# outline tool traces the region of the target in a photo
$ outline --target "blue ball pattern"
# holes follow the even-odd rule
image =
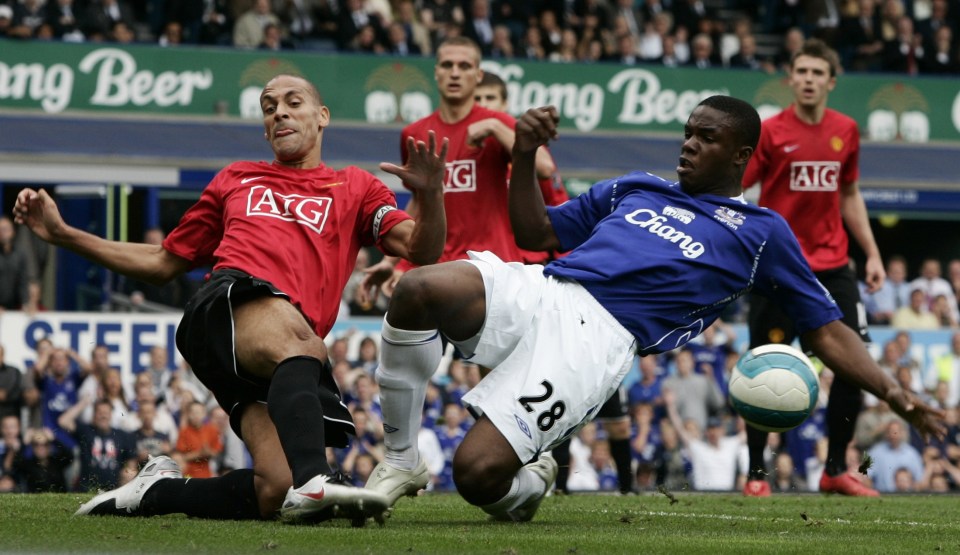
[[[769,407],[756,406],[746,400],[737,398],[731,387],[730,401],[733,407],[747,422],[760,429],[773,432],[782,432],[798,426],[806,419],[816,406],[819,394],[819,383],[817,375],[804,359],[782,352],[768,352],[757,354],[752,350],[742,356],[737,365],[737,369],[746,379],[753,379],[768,371],[778,371],[785,370],[799,377],[805,385],[809,393],[809,404],[804,410],[779,410]]]

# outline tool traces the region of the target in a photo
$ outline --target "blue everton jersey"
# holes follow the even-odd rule
[[[577,198],[558,207],[548,207],[549,217],[563,250],[572,250],[569,255],[547,265],[545,274],[577,280],[638,340],[638,352],[642,355],[673,350],[697,336],[718,317],[724,306],[753,289],[779,303],[802,333],[842,317],[833,299],[813,275],[788,224],[776,212],[726,197],[710,195],[688,196],[678,185],[647,173],[636,172],[597,184]]]

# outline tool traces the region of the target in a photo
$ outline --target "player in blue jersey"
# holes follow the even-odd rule
[[[421,487],[411,480],[418,456],[415,448],[425,385],[439,364],[441,333],[472,361],[494,369],[463,399],[477,418],[454,458],[454,479],[461,496],[499,520],[530,520],[557,474],[556,462],[542,453],[577,431],[618,387],[637,354],[646,355],[677,349],[702,332],[730,302],[755,289],[782,305],[801,329],[805,341],[833,371],[885,400],[923,434],[944,434],[943,414],[902,389],[879,369],[855,333],[843,324],[835,302],[814,276],[785,220],[773,211],[746,204],[742,196],[741,177],[758,141],[761,121],[750,104],[730,97],[713,96],[700,103],[686,122],[675,183],[640,171],[601,182],[579,197],[561,206],[546,208],[535,182],[535,149],[557,137],[558,112],[552,107],[529,110],[518,120],[509,197],[511,222],[519,245],[525,249],[571,251],[569,255],[544,267],[502,262],[490,253],[472,253],[471,259],[424,267],[406,274],[398,284],[383,325],[380,380],[392,384],[389,395],[381,395],[388,456],[375,471],[379,478],[367,484],[394,500]],[[414,445],[405,452],[389,452],[397,444]]]

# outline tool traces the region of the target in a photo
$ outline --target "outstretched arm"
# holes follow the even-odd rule
[[[392,252],[418,265],[432,264],[441,256],[446,239],[446,220],[443,199],[443,182],[448,142],[446,138],[438,148],[435,132],[431,131],[428,140],[429,144],[407,137],[407,160],[403,166],[387,163],[380,163],[380,169],[397,176],[412,190],[416,200],[416,220],[401,222],[389,230],[383,240],[384,246]]]
[[[64,222],[54,201],[45,190],[22,189],[18,195],[14,208],[15,222],[26,225],[43,240],[56,246],[66,248],[112,271],[154,284],[161,285],[189,270],[189,262],[165,250],[162,246],[114,241],[107,240],[70,226]]]
[[[516,136],[513,151],[513,166],[511,174],[509,193],[509,212],[512,226],[518,246],[528,250],[541,251],[559,250],[560,245],[547,213],[544,201],[536,180],[536,160],[538,148],[557,137],[558,116],[555,107],[544,107],[527,110],[517,121]]]
[[[807,332],[803,336],[804,343],[811,346],[814,353],[839,377],[862,388],[888,403],[892,409],[914,426],[923,437],[931,435],[942,438],[946,433],[943,411],[930,407],[911,392],[904,390],[885,373],[880,368],[867,351],[858,335],[838,319],[818,328]]]

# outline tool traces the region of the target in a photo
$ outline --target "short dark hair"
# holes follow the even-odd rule
[[[506,85],[502,78],[495,74],[490,72],[484,72],[483,76],[478,86],[479,87],[497,87],[500,92],[501,96],[505,101],[507,98],[507,90]]]
[[[830,69],[830,76],[835,77],[839,71],[840,65],[840,61],[837,52],[822,40],[814,38],[806,40],[801,48],[791,56],[790,63],[791,70],[796,59],[801,56],[805,56],[822,59],[828,62]]]
[[[761,121],[757,112],[752,105],[742,100],[730,96],[714,95],[702,100],[699,105],[710,107],[726,114],[733,119],[733,128],[742,145],[755,149],[759,141],[761,126]]]

